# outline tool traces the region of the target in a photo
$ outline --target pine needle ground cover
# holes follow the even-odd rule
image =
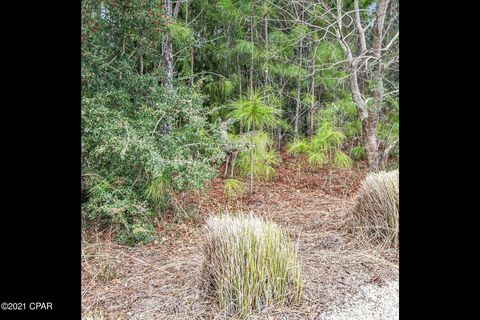
[[[370,243],[374,244],[381,247],[398,247],[399,235],[399,169],[388,172],[383,171],[381,172],[368,174],[360,186],[356,203],[352,211],[352,226],[359,235]]]
[[[303,279],[296,248],[284,230],[274,223],[251,215],[234,217],[229,215],[223,216],[212,216],[207,220],[205,236],[205,259],[203,267],[203,285],[208,295],[214,298],[220,308],[229,314],[244,317],[252,312],[259,311],[272,306],[285,306],[297,304],[301,299],[303,288]]]

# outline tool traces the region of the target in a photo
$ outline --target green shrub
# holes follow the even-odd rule
[[[202,189],[208,181],[216,175],[223,153],[218,144],[218,133],[215,127],[207,123],[207,114],[201,110],[201,97],[191,90],[179,88],[169,94],[162,88],[157,88],[154,95],[159,101],[142,107],[132,114],[126,109],[119,109],[106,100],[104,93],[97,93],[94,98],[84,97],[82,112],[82,164],[83,186],[86,196],[82,205],[85,218],[89,220],[100,219],[105,226],[114,224],[120,232],[131,232],[132,228],[128,227],[137,224],[150,223],[150,218],[153,213],[160,215],[169,205],[169,196],[172,192]]]
[[[366,155],[365,150],[362,145],[359,145],[355,146],[350,149],[350,153],[353,160],[358,161],[365,158]]]
[[[306,139],[298,139],[295,141],[291,142],[287,144],[287,152],[291,154],[296,156],[301,154],[305,154],[309,152],[310,148],[310,144],[308,140]]]
[[[317,168],[329,165],[337,168],[344,169],[349,167],[352,165],[352,161],[349,156],[340,150],[342,144],[346,137],[341,131],[335,130],[329,122],[322,122],[320,126],[313,137],[308,140],[306,139],[300,139],[288,145],[287,152],[294,155],[305,154],[309,165],[313,168]]]
[[[117,241],[122,244],[128,245],[132,245],[140,243],[147,243],[153,241],[158,238],[152,225],[144,223],[140,224],[128,225],[128,227],[118,233],[117,237]]]
[[[82,187],[83,193],[82,212],[87,226],[94,221],[103,227],[113,226],[117,233],[117,240],[123,242],[146,241],[151,237],[132,234],[134,226],[151,224],[155,216],[161,216],[165,209],[170,206],[169,195],[174,192],[203,188],[210,179],[215,176],[224,154],[219,145],[219,133],[217,128],[208,122],[209,112],[203,105],[203,96],[198,93],[195,88],[188,88],[179,84],[170,90],[162,87],[158,82],[158,77],[152,74],[139,75],[131,66],[118,59],[111,63],[113,67],[125,71],[122,78],[109,78],[101,71],[97,77],[87,78],[82,86]],[[89,56],[82,60],[85,69],[92,71],[99,68],[98,64],[107,63],[112,58]]]
[[[275,175],[275,171],[274,166],[280,162],[280,159],[276,151],[273,147],[273,140],[265,133],[261,131],[256,131],[246,138],[246,142],[247,148],[253,147],[253,176],[258,179],[267,181],[272,179]],[[239,153],[236,163],[236,171],[241,175],[248,176],[250,173],[250,162],[252,157],[252,153],[250,149],[246,149]]]
[[[211,216],[206,223],[205,244],[205,259],[203,267],[203,286],[207,293],[214,298],[220,307],[230,314],[237,314],[242,318],[255,311],[259,311],[272,306],[286,306],[299,303],[302,297],[303,285],[302,273],[296,248],[285,231],[274,223],[251,215],[234,217],[227,215],[223,216]]]
[[[332,162],[333,164],[336,168],[344,169],[348,168],[352,166],[352,161],[349,157],[349,156],[339,150],[334,151],[333,160]]]

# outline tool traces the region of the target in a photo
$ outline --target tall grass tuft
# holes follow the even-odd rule
[[[388,172],[369,173],[362,183],[358,192],[356,203],[352,211],[351,222],[354,229],[365,239],[369,242],[377,246],[394,248],[398,247],[399,241],[399,169]]]
[[[296,248],[284,230],[274,223],[251,215],[234,217],[229,215],[223,216],[211,216],[206,223],[205,259],[203,267],[203,286],[209,296],[214,297],[220,308],[231,315],[236,315],[244,318],[252,312],[258,312],[268,307],[277,306],[281,307],[300,303],[303,289],[303,277]]]

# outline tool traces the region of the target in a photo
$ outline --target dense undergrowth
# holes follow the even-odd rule
[[[82,2],[82,213],[84,227],[114,228],[117,241],[128,244],[154,240],[156,233],[153,226],[169,211],[175,212],[175,220],[190,219],[195,215],[195,208],[184,207],[177,198],[185,192],[199,192],[218,174],[227,154],[239,152],[233,167],[234,177],[226,181],[224,190],[228,198],[234,199],[255,188],[254,181],[275,179],[280,149],[286,147],[290,153],[301,158],[308,168],[349,168],[357,161],[363,161],[367,157],[358,106],[354,103],[349,87],[345,56],[335,38],[329,38],[322,30],[322,20],[317,18],[320,11],[305,10],[307,24],[297,24],[288,13],[298,12],[297,4],[287,1],[186,1],[173,8],[171,1],[137,0],[106,1],[88,0]],[[398,167],[398,124],[399,118],[398,95],[385,95],[376,128],[380,151],[389,150],[388,168]],[[362,70],[364,96],[371,96],[374,88],[368,70]],[[385,76],[384,90],[394,92],[397,87],[397,73],[391,72]],[[228,127],[221,129],[218,125],[218,120],[228,120]],[[364,11],[362,17],[366,23],[373,17]],[[228,131],[228,141],[223,140],[222,130]],[[371,1],[361,3],[366,9]]]

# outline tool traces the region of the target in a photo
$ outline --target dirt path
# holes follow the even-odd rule
[[[374,320],[395,319],[399,319],[399,285],[398,281],[392,281],[382,287],[375,285],[369,285],[361,288],[361,292],[355,296],[345,304],[322,314],[321,319],[324,320],[345,320],[368,319]]]
[[[387,282],[399,278],[396,253],[379,255],[364,249],[353,241],[344,228],[345,210],[351,203],[356,187],[363,176],[361,169],[338,172],[331,177],[325,170],[313,173],[299,171],[299,166],[290,159],[285,159],[285,165],[277,170],[278,178],[273,182],[257,184],[256,190],[261,190],[237,203],[228,205],[223,195],[223,185],[221,179],[213,181],[209,191],[200,197],[185,200],[194,202],[200,213],[197,223],[163,224],[159,231],[163,236],[158,242],[132,248],[117,245],[107,241],[84,244],[83,282],[82,286],[83,312],[86,319],[90,316],[108,319],[209,319],[222,318],[220,311],[203,297],[197,285],[202,258],[201,241],[202,223],[209,214],[216,214],[225,210],[249,212],[268,217],[289,230],[298,242],[303,263],[306,284],[303,305],[291,308],[270,310],[251,318],[269,319],[337,319],[331,315],[339,308],[345,307],[363,292],[365,286],[383,286]]]

